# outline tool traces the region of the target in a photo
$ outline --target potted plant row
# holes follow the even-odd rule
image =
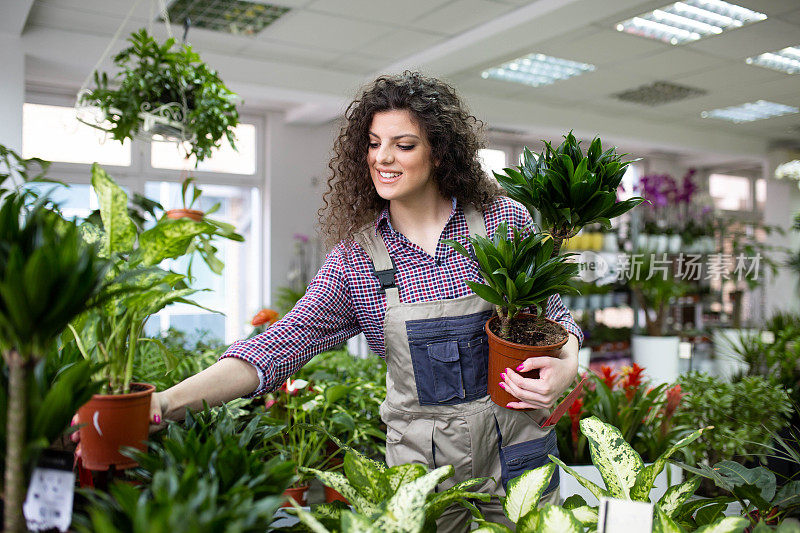
[[[546,355],[556,356],[568,338],[566,330],[558,324],[544,319],[544,305],[548,297],[554,294],[571,291],[566,282],[577,274],[579,267],[560,254],[562,243],[575,235],[587,224],[599,223],[610,229],[610,219],[625,213],[643,201],[640,197],[618,202],[616,191],[630,161],[624,163],[613,147],[603,152],[600,138],[595,138],[585,154],[571,131],[557,148],[546,142],[544,151],[537,157],[528,149],[524,148],[523,165],[504,169],[505,174],[495,173],[495,177],[511,198],[520,202],[534,216],[539,212],[546,233],[525,235],[515,230],[509,234],[505,225],[500,226],[491,240],[480,237],[469,238],[484,284],[469,282],[470,288],[482,298],[495,305],[497,316],[490,319],[486,327],[489,343],[489,363],[488,386],[493,401],[504,407],[515,399],[498,386],[505,368],[514,368],[530,357]],[[474,256],[456,241],[447,241],[460,253],[469,257]],[[538,377],[538,369],[521,374],[525,377]],[[535,316],[520,312],[527,307],[536,309]]]

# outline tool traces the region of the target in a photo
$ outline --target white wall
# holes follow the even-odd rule
[[[787,230],[791,227],[794,214],[800,211],[800,191],[796,181],[778,180],[774,178],[774,172],[778,165],[794,159],[800,159],[800,151],[776,150],[769,153],[766,167],[767,189],[766,197],[765,224],[778,226]],[[798,292],[798,284],[799,280],[797,274],[784,267],[766,286],[766,308],[767,316],[778,310],[800,312],[800,296]],[[769,244],[788,247],[795,252],[800,248],[800,233],[789,231],[786,236],[772,234],[768,240]]]
[[[22,135],[22,107],[24,102],[25,76],[25,58],[20,38],[0,33],[0,67],[2,73],[0,77],[0,143],[16,151],[21,153]]]
[[[321,205],[321,193],[327,177],[327,165],[335,136],[339,127],[335,124],[316,126],[286,125],[284,114],[275,112],[268,115],[265,139],[266,145],[266,174],[265,203],[269,206],[265,224],[265,266],[267,282],[264,289],[264,304],[269,303],[276,289],[288,284],[286,276],[294,253],[294,234],[301,233],[312,237],[316,235],[317,210]]]

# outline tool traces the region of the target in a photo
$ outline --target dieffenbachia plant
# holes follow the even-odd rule
[[[566,283],[578,273],[578,265],[567,261],[568,255],[553,255],[554,241],[551,235],[531,232],[527,235],[513,227],[510,239],[507,224],[503,221],[498,226],[492,239],[476,236],[468,238],[474,250],[474,256],[461,244],[453,240],[443,241],[465,257],[477,260],[480,273],[486,284],[469,281],[465,282],[478,296],[495,305],[501,325],[500,337],[507,338],[512,320],[523,310],[533,306],[541,316],[547,299],[554,294],[576,291]]]
[[[552,235],[555,242],[553,254],[559,254],[563,240],[574,236],[587,224],[598,223],[610,229],[610,220],[630,210],[642,202],[645,198],[635,197],[617,202],[617,189],[631,161],[622,161],[623,155],[616,154],[615,146],[603,152],[600,138],[594,139],[585,155],[571,131],[565,137],[565,141],[555,149],[547,141],[542,153],[536,156],[526,147],[523,152],[523,164],[517,167],[504,169],[505,174],[494,173],[495,177],[511,198],[523,204],[533,217],[537,211],[541,214],[543,228]]]
[[[509,482],[503,509],[507,516],[515,525],[517,533],[581,533],[597,529],[598,509],[590,506],[578,495],[568,497],[562,506],[547,504],[540,508],[539,501],[558,464],[596,496],[647,502],[656,478],[673,454],[696,439],[709,428],[700,429],[682,439],[661,455],[652,465],[646,466],[639,455],[624,439],[618,429],[593,417],[581,420],[581,429],[590,444],[592,460],[604,480],[605,489],[584,478],[554,456],[548,456],[554,462],[527,472]],[[686,523],[680,519],[689,508],[694,511],[715,504],[714,500],[689,500],[699,485],[699,478],[693,478],[668,489],[655,505],[653,532],[684,532]],[[743,517],[724,517],[713,515],[712,520],[695,522],[692,526],[702,525],[704,533],[741,532],[748,522]],[[479,526],[474,533],[513,533],[506,526],[477,519]]]
[[[490,494],[468,491],[473,487],[483,484],[491,478],[477,478],[459,483],[441,492],[432,492],[437,485],[454,474],[453,465],[443,466],[431,471],[421,464],[407,464],[390,467],[380,462],[372,460],[328,434],[331,439],[346,450],[342,473],[305,469],[315,474],[322,483],[338,491],[351,503],[352,511],[341,502],[315,506],[311,513],[304,511],[293,502],[300,520],[315,533],[348,532],[372,533],[411,532],[436,532],[436,520],[450,505],[459,504],[470,506],[466,499],[489,500]]]

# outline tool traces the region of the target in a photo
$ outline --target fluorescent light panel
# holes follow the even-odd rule
[[[788,47],[777,51],[760,54],[759,56],[747,58],[746,63],[760,66],[776,70],[790,74],[795,74],[800,72],[800,45],[793,47]]]
[[[767,15],[720,0],[683,0],[621,22],[616,25],[616,30],[665,42],[676,45],[697,40],[748,24],[766,19]]]
[[[596,70],[594,65],[557,58],[535,53],[504,63],[498,67],[494,67],[482,72],[481,76],[485,79],[490,78],[498,80],[525,84],[535,87],[546,85],[591,71]]]
[[[748,122],[770,118],[789,114],[798,113],[800,108],[769,102],[762,100],[756,102],[709,111],[704,111],[700,114],[702,118],[716,118],[729,121],[736,123]]]

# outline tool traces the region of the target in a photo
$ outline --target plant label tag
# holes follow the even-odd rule
[[[761,341],[766,344],[771,344],[775,343],[775,336],[774,332],[769,330],[766,330],[761,332]]]
[[[56,528],[60,531],[66,532],[71,522],[72,516],[75,479],[75,475],[72,470],[73,462],[73,457],[71,453],[49,450],[45,450],[42,454],[38,465],[34,470],[23,507],[23,511],[27,524],[28,529],[32,531],[42,531]]]
[[[597,533],[651,533],[653,529],[653,520],[654,506],[650,503],[608,498],[600,498]]]

